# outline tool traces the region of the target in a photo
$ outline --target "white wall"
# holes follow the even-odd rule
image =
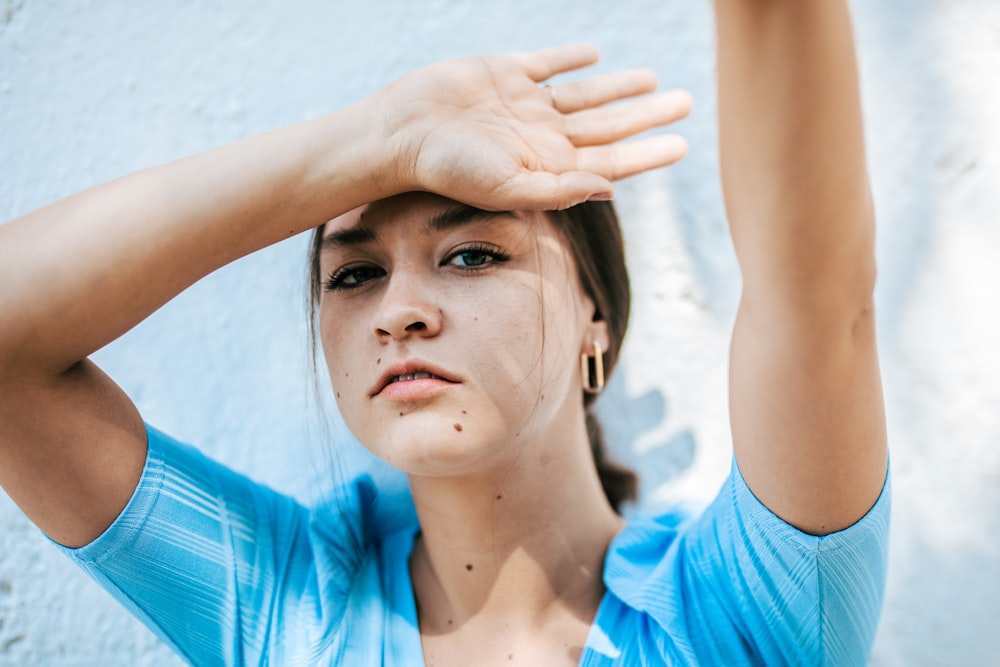
[[[508,52],[573,41],[595,42],[604,54],[602,70],[652,64],[666,85],[690,88],[698,101],[697,113],[682,126],[694,149],[684,165],[622,184],[618,202],[627,232],[635,292],[635,316],[622,370],[603,402],[621,457],[647,472],[644,505],[712,496],[729,462],[725,399],[726,344],[738,288],[734,260],[724,229],[715,155],[712,35],[708,1],[599,3],[564,0],[493,3],[388,1],[361,3],[214,0],[210,2],[2,0],[0,4],[0,221],[110,178],[344,105],[418,65],[443,58],[489,51]],[[1000,527],[1000,314],[1000,228],[993,219],[1000,209],[1000,6],[987,0],[887,0],[856,5],[874,187],[880,219],[880,335],[893,450],[894,517],[888,599],[872,662],[873,666],[986,665],[1000,656],[1000,557],[995,545]],[[305,240],[300,237],[212,274],[96,358],[128,390],[148,420],[244,472],[308,500],[330,474],[330,448],[347,464],[357,458],[337,424],[332,446],[326,446],[311,402],[303,309]],[[0,665],[176,665],[178,661],[50,546],[0,493]]]

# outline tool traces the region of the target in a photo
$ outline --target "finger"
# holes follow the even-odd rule
[[[613,198],[614,188],[609,181],[593,173],[581,171],[566,172],[560,174],[524,171],[510,181],[504,189],[505,208],[509,210],[562,210],[592,199],[607,200]]]
[[[657,88],[657,76],[651,69],[634,69],[595,77],[581,81],[556,85],[550,88],[553,103],[556,109],[563,113],[570,113],[599,106],[615,101],[651,92]]]
[[[518,54],[513,56],[521,65],[528,76],[536,82],[541,82],[557,74],[574,70],[596,63],[599,57],[598,49],[590,45],[578,44],[550,48],[536,51]]]
[[[633,136],[642,132],[671,124],[688,116],[692,108],[692,97],[685,91],[676,90],[635,99],[615,106],[584,110],[566,117],[565,124],[567,136],[577,146],[591,146],[611,143]]]
[[[578,150],[577,168],[596,174],[613,181],[631,176],[642,172],[676,163],[687,154],[688,148],[686,140],[678,135],[663,135],[615,145],[583,148]]]

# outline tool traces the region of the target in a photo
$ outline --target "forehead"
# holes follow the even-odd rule
[[[460,205],[456,202],[430,193],[413,192],[398,195],[362,205],[327,222],[324,231],[329,232],[362,225],[372,226],[429,213],[436,210]]]
[[[355,228],[367,228],[373,231],[390,224],[417,224],[433,228],[453,226],[464,222],[503,216],[508,217],[517,216],[512,212],[494,212],[481,210],[434,194],[417,192],[398,195],[366,204],[356,208],[326,223],[324,233],[328,235]]]
[[[323,227],[321,249],[326,250],[361,245],[378,241],[389,226],[397,231],[405,229],[407,234],[414,233],[433,234],[476,224],[485,224],[498,229],[531,231],[534,238],[553,236],[559,237],[547,215],[532,212],[510,211],[487,211],[436,195],[425,193],[406,193],[360,206],[328,222]]]

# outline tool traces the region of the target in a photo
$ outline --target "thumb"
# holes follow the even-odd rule
[[[562,210],[590,200],[609,200],[613,198],[614,192],[613,184],[608,180],[591,172],[581,171],[573,171],[560,174],[524,171],[509,181],[506,194],[507,206],[512,210]]]

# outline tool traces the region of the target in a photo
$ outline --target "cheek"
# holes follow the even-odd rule
[[[572,301],[564,298],[565,284],[550,282],[539,286],[537,276],[533,276],[530,284],[521,285],[503,300],[479,306],[485,315],[473,323],[475,330],[470,339],[476,344],[476,352],[492,379],[488,386],[499,401],[511,406],[526,405],[535,409],[541,396],[555,400],[567,390],[566,381],[571,372],[576,373],[579,365],[580,314],[572,306]]]
[[[363,379],[361,375],[360,356],[357,352],[361,343],[356,334],[356,326],[352,325],[353,319],[343,310],[334,313],[320,310],[319,333],[321,351],[328,370],[330,381],[339,407],[344,397],[355,394]]]

